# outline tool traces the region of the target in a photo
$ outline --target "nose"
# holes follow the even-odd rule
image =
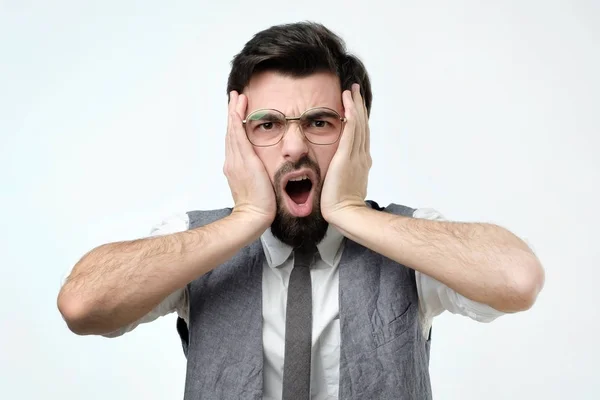
[[[284,158],[288,161],[295,162],[308,154],[309,149],[307,141],[300,129],[298,123],[289,123],[288,126],[287,131],[282,139],[282,150]]]

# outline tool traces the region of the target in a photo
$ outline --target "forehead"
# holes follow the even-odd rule
[[[294,115],[299,114],[309,108],[316,107],[327,107],[343,113],[342,105],[341,90],[338,77],[330,73],[317,73],[304,77],[296,77],[284,75],[273,71],[267,71],[254,75],[243,92],[248,98],[247,114],[257,109],[268,108],[277,109],[287,115]]]

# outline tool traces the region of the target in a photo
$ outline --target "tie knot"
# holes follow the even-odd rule
[[[308,245],[303,245],[294,249],[294,267],[310,267],[314,258],[318,251],[316,246],[313,244]]]

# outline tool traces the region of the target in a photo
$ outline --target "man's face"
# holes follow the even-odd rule
[[[288,124],[288,129],[279,143],[268,147],[254,147],[256,153],[263,163],[274,187],[277,201],[277,213],[271,228],[274,235],[284,242],[295,247],[305,242],[319,243],[327,231],[327,222],[323,219],[320,208],[320,197],[322,185],[330,163],[337,149],[339,141],[328,145],[316,145],[306,140],[301,131],[298,123],[295,121]],[[276,72],[267,71],[254,76],[244,91],[248,98],[247,115],[258,109],[275,109],[290,117],[297,117],[310,108],[323,107],[332,109],[344,116],[339,80],[335,75],[327,73],[318,73],[302,78],[285,76]]]

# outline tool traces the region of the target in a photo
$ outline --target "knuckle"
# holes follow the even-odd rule
[[[235,165],[233,161],[231,160],[231,156],[229,155],[224,165],[223,170],[226,175],[231,176],[234,174],[235,169]]]

